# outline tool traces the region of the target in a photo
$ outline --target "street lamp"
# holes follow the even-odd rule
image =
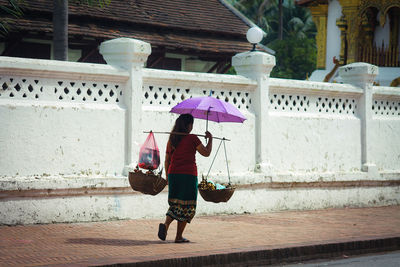
[[[246,37],[249,43],[253,44],[253,47],[251,51],[256,51],[256,44],[260,42],[263,38],[263,33],[261,29],[259,27],[255,26],[251,28],[247,31]]]

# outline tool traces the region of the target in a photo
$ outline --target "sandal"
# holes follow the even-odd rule
[[[167,233],[167,232],[165,224],[160,223],[159,225],[158,236],[161,240],[165,241]]]
[[[181,238],[183,239],[175,240],[175,243],[187,243],[191,241],[185,238]]]

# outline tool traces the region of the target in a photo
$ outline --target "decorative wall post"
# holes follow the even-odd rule
[[[257,81],[258,85],[254,95],[252,104],[255,116],[255,158],[256,162],[255,171],[266,173],[271,173],[271,166],[267,157],[267,153],[268,149],[267,144],[267,140],[263,136],[268,132],[268,127],[269,83],[270,72],[275,65],[275,57],[266,53],[255,51],[250,51],[235,55],[232,59],[232,64],[238,74]]]
[[[100,52],[103,56],[107,64],[123,69],[129,72],[130,77],[126,85],[123,99],[127,108],[126,125],[126,131],[125,160],[124,175],[125,175],[136,166],[137,159],[139,152],[139,147],[134,144],[137,143],[142,130],[141,124],[142,118],[142,75],[144,64],[151,53],[151,48],[150,44],[139,40],[127,38],[119,38],[103,42],[100,46]]]
[[[369,177],[375,177],[379,175],[376,165],[374,163],[371,147],[372,142],[371,138],[372,124],[373,83],[375,78],[379,73],[378,67],[367,63],[353,63],[339,68],[339,74],[342,78],[344,83],[352,84],[363,89],[364,92],[359,101],[358,114],[361,120],[361,147],[362,151],[361,155],[362,159],[362,171],[367,172]]]

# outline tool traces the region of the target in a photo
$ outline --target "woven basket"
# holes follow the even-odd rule
[[[140,171],[136,172],[129,172],[129,182],[133,190],[138,191],[142,193],[152,195],[156,195],[162,191],[165,187],[167,185],[167,181],[160,176],[159,176],[152,174],[146,174]]]
[[[235,190],[235,188],[228,188],[224,189],[214,190],[209,190],[199,189],[199,191],[201,195],[205,201],[217,203],[222,202],[226,202],[230,199],[233,194]]]

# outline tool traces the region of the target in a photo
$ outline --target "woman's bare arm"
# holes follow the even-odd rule
[[[211,154],[212,148],[212,138],[213,140],[211,133],[207,131],[206,134],[206,138],[208,138],[208,141],[206,146],[202,145],[204,144],[199,144],[196,148],[196,149],[202,156],[207,157]]]

